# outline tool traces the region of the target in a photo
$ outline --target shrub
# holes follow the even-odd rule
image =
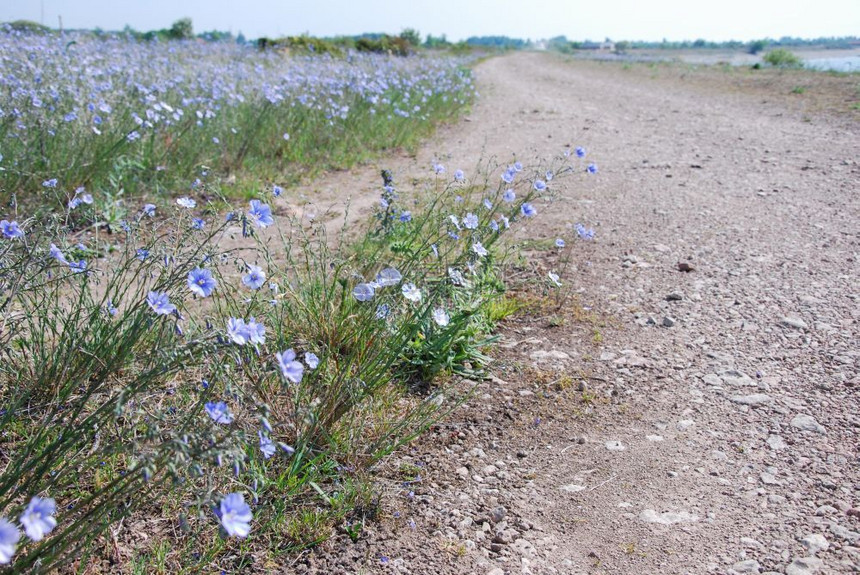
[[[785,49],[780,48],[778,49],[772,50],[765,54],[763,58],[764,62],[774,67],[783,68],[803,68],[803,62],[800,58],[790,51]]]

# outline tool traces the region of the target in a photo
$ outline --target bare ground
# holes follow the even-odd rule
[[[580,221],[597,228],[596,242],[575,244],[574,265],[561,280],[576,293],[575,304],[558,311],[536,310],[506,322],[493,380],[482,382],[474,400],[377,470],[385,490],[378,519],[368,522],[357,544],[341,535],[284,567],[284,572],[453,574],[566,573],[852,573],[860,571],[860,273],[860,130],[852,115],[825,105],[829,98],[849,98],[857,79],[843,78],[838,88],[826,89],[830,77],[806,74],[808,106],[772,83],[751,81],[739,88],[718,70],[694,78],[637,67],[570,61],[544,54],[520,53],[483,62],[475,71],[481,96],[468,120],[445,128],[413,158],[399,157],[322,179],[305,211],[339,224],[337,208],[324,217],[326,205],[340,206],[348,189],[354,213],[366,210],[378,197],[380,167],[392,168],[400,181],[425,174],[432,160],[468,170],[481,158],[551,157],[568,144],[585,146],[601,170],[594,178],[569,180],[555,204],[538,206],[542,221],[528,233],[552,240]],[[535,267],[553,268],[557,255],[535,253]],[[421,470],[417,481],[404,481],[405,464]],[[677,262],[688,262],[696,271],[680,273]]]

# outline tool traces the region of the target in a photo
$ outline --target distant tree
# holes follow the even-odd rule
[[[417,47],[421,45],[421,37],[420,33],[416,30],[412,28],[405,28],[400,34],[400,38],[406,41],[410,46]]]
[[[236,39],[236,43],[242,45],[246,44],[247,42],[246,38],[242,32],[240,31],[237,36]]]
[[[190,39],[194,37],[192,21],[191,18],[182,18],[173,23],[167,34],[170,39]]]
[[[705,40],[700,38],[700,39],[695,40],[692,45],[693,48],[702,48],[706,47],[706,42]]]
[[[615,52],[619,54],[624,54],[630,49],[631,45],[629,41],[619,41],[615,43]]]
[[[750,42],[747,49],[748,53],[752,54],[756,54],[764,50],[767,46],[767,41],[763,40],[757,40]]]

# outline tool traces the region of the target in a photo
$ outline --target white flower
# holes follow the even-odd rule
[[[562,287],[562,283],[559,280],[559,275],[553,272],[549,272],[548,275],[549,279],[558,287]]]
[[[471,250],[475,253],[480,257],[484,257],[488,255],[488,251],[484,248],[480,242],[476,242],[476,243],[472,245]]]
[[[432,314],[433,319],[439,326],[444,327],[448,325],[450,320],[449,313],[448,315],[447,311],[441,308],[435,308]]]
[[[411,283],[407,283],[402,286],[402,293],[405,298],[410,301],[415,302],[419,302],[421,299],[421,290]]]

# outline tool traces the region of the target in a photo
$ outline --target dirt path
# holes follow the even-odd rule
[[[577,220],[597,228],[596,242],[576,245],[575,267],[562,280],[579,292],[579,302],[606,318],[605,324],[525,316],[506,325],[496,380],[482,384],[478,398],[408,452],[395,456],[379,476],[392,478],[380,521],[369,523],[357,545],[340,536],[298,562],[297,572],[450,574],[565,573],[852,573],[860,569],[860,270],[860,135],[857,124],[824,116],[810,118],[755,95],[725,92],[623,72],[622,67],[571,62],[546,55],[524,53],[486,61],[476,70],[481,97],[469,120],[441,131],[414,159],[398,158],[385,165],[400,174],[423,173],[434,158],[467,171],[482,157],[551,156],[568,143],[585,146],[601,169],[595,178],[570,183],[533,233],[553,239]],[[318,186],[324,204],[349,184],[363,207],[377,197],[378,174],[375,166],[325,179]],[[403,462],[422,467],[421,482],[407,485],[394,481]],[[696,271],[679,273],[677,262],[689,262]]]

